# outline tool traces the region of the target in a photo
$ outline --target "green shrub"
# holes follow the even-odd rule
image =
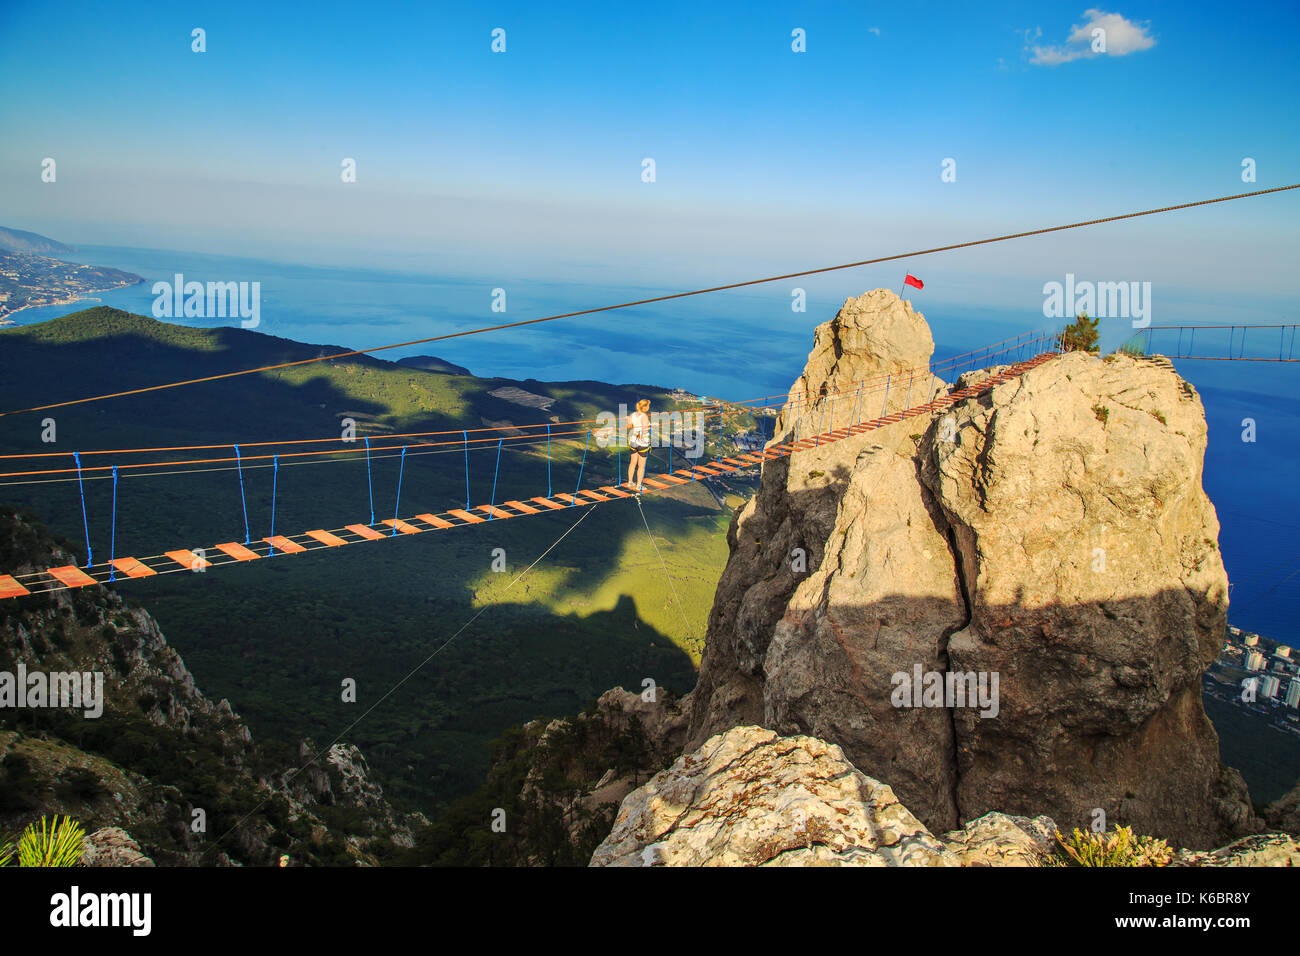
[[[1055,853],[1048,861],[1050,866],[1108,867],[1165,867],[1172,861],[1173,852],[1165,841],[1147,836],[1135,836],[1130,827],[1120,826],[1111,834],[1086,832],[1076,828],[1068,838],[1057,831]]]
[[[1109,411],[1108,407],[1098,405],[1094,405],[1093,410],[1097,420],[1101,422],[1105,425],[1108,420]]]
[[[59,789],[65,795],[85,802],[89,802],[109,793],[94,771],[85,767],[72,770],[61,784]]]

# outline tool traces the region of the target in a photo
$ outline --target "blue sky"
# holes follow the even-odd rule
[[[309,14],[271,4],[8,3],[0,9],[0,207],[3,223],[72,242],[147,246],[361,264],[661,284],[743,278],[1299,181],[1295,4],[1146,3],[1089,8],[1087,3],[750,4],[554,5],[313,4]],[[1273,302],[1294,300],[1296,194],[1286,195],[915,262],[936,296],[998,305],[1019,301],[1070,270],[1085,278],[1153,281],[1167,300],[1248,290]],[[1092,22],[1107,23],[1112,49],[1097,56],[1069,37]],[[357,183],[339,182],[344,157],[357,159]],[[57,161],[58,183],[40,182],[40,161]],[[191,52],[192,28],[206,29],[207,53]],[[506,53],[491,52],[491,30],[506,29]],[[1241,182],[1244,157],[1257,163],[1257,184]],[[656,182],[640,179],[645,156],[656,162]],[[806,31],[806,53],[790,49],[795,28]],[[956,160],[956,182],[940,181],[946,158]]]

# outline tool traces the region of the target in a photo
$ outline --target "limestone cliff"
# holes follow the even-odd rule
[[[1255,827],[1244,784],[1219,764],[1217,738],[1201,706],[1199,677],[1213,658],[1226,621],[1227,580],[1217,548],[1218,519],[1200,484],[1207,429],[1198,395],[1164,360],[1068,353],[933,417],[907,420],[766,463],[759,492],[736,514],[728,534],[731,553],[712,608],[698,687],[692,695],[688,750],[740,723],[818,737],[840,746],[860,771],[888,784],[925,825],[940,832],[992,811],[1053,817],[1065,828],[1088,825],[1099,807],[1108,819],[1195,849],[1216,846]],[[923,318],[891,292],[880,290],[849,300],[833,320],[818,327],[813,352],[780,417],[774,443],[880,414],[876,409],[852,409],[843,387],[871,375],[891,375],[888,410],[924,403],[946,383],[899,372],[928,362],[934,345]],[[897,706],[895,674],[910,674],[965,672],[999,679],[996,712],[971,706]]]

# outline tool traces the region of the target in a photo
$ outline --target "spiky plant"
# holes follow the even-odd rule
[[[1130,827],[1118,826],[1112,834],[1086,832],[1076,828],[1069,837],[1056,833],[1056,853],[1049,861],[1050,865],[1093,867],[1156,867],[1169,865],[1173,858],[1173,852],[1165,841],[1148,836],[1135,836]]]
[[[71,867],[80,864],[85,832],[79,823],[66,816],[61,819],[57,813],[47,827],[47,818],[42,817],[39,823],[32,823],[23,834],[17,847],[18,863],[24,867]]]
[[[4,867],[9,866],[14,854],[14,847],[10,839],[0,837],[0,867]]]

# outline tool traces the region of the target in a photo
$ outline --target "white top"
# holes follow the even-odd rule
[[[643,412],[637,411],[628,416],[628,422],[632,429],[632,443],[642,445],[648,445],[650,441],[650,420],[648,415]]]

